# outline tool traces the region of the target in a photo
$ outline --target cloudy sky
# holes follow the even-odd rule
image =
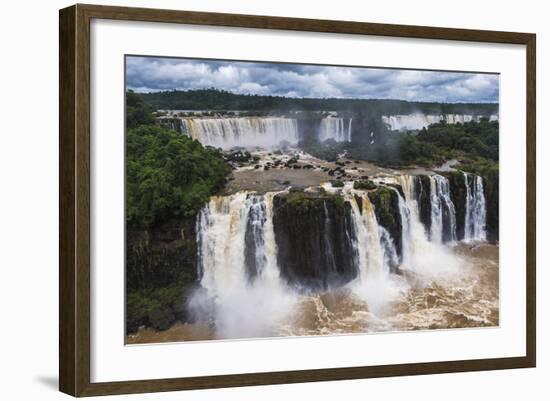
[[[494,74],[456,73],[447,72],[327,66],[268,63],[203,60],[129,56],[126,61],[127,75],[127,88],[140,92],[199,89],[212,87],[237,93],[294,97],[326,98],[330,97],[347,98],[401,99],[415,101],[454,102],[498,102],[499,78]]]

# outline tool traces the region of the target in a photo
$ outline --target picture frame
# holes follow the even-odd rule
[[[60,162],[59,167],[59,224],[60,228],[59,245],[59,391],[75,396],[87,396],[261,385],[338,380],[536,367],[536,85],[536,35],[528,33],[503,32],[356,22],[166,10],[117,7],[78,4],[61,10],[59,16],[59,131]],[[525,141],[526,145],[526,258],[524,267],[525,281],[525,355],[521,356],[343,367],[182,377],[115,381],[92,381],[91,374],[93,337],[91,327],[92,268],[91,259],[93,248],[91,233],[92,196],[91,191],[91,178],[94,169],[91,162],[92,124],[91,80],[91,24],[92,20],[128,21],[146,23],[181,24],[205,27],[232,27],[252,29],[284,31],[289,33],[306,32],[312,34],[343,34],[410,39],[433,39],[442,41],[473,42],[520,45],[525,47],[526,101]]]

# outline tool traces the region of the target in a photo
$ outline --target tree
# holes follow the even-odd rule
[[[152,113],[152,109],[144,100],[142,96],[136,93],[129,89],[126,93],[126,117],[127,129],[137,128],[139,125],[143,125],[154,124],[155,119]]]
[[[127,131],[127,219],[130,224],[146,226],[164,221],[171,217],[195,215],[212,194],[222,189],[225,183],[225,177],[230,171],[217,150],[203,147],[200,143],[176,132],[156,126],[141,126]]]

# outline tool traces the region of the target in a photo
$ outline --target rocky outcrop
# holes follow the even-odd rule
[[[494,242],[499,240],[499,176],[498,171],[483,175],[483,185],[486,202],[486,222],[487,240]]]
[[[309,290],[320,291],[333,287],[338,287],[350,281],[357,276],[357,272],[353,242],[353,233],[351,217],[351,205],[340,196],[318,195],[309,195],[303,192],[292,192],[275,196],[273,206],[273,223],[278,251],[278,263],[280,267],[282,277],[291,285]]]
[[[465,224],[466,201],[467,195],[465,177],[463,171],[454,171],[450,172],[439,173],[444,176],[449,180],[451,199],[455,207],[456,227],[457,240],[464,240]]]
[[[431,189],[430,180],[429,176],[425,175],[420,175],[415,178],[415,192],[414,196],[418,203],[419,217],[420,221],[424,226],[427,232],[430,232],[431,226]]]

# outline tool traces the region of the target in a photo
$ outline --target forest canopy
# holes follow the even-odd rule
[[[151,113],[151,108],[143,102],[141,96],[130,91],[127,94],[127,106],[126,169],[127,201],[126,218],[131,225],[146,226],[161,222],[171,217],[190,216],[197,213],[210,196],[223,188],[229,169],[218,150],[205,147],[195,140],[167,129],[154,125],[154,118]]]
[[[498,103],[447,103],[411,102],[402,100],[382,99],[310,98],[294,98],[278,96],[250,95],[238,94],[212,88],[208,89],[181,91],[177,90],[146,93],[141,94],[145,102],[155,109],[192,110],[240,110],[269,112],[303,110],[301,111],[326,110],[356,112],[367,109],[370,114],[383,115],[408,114],[412,113],[441,114],[468,114],[473,113],[486,115],[498,113]]]

